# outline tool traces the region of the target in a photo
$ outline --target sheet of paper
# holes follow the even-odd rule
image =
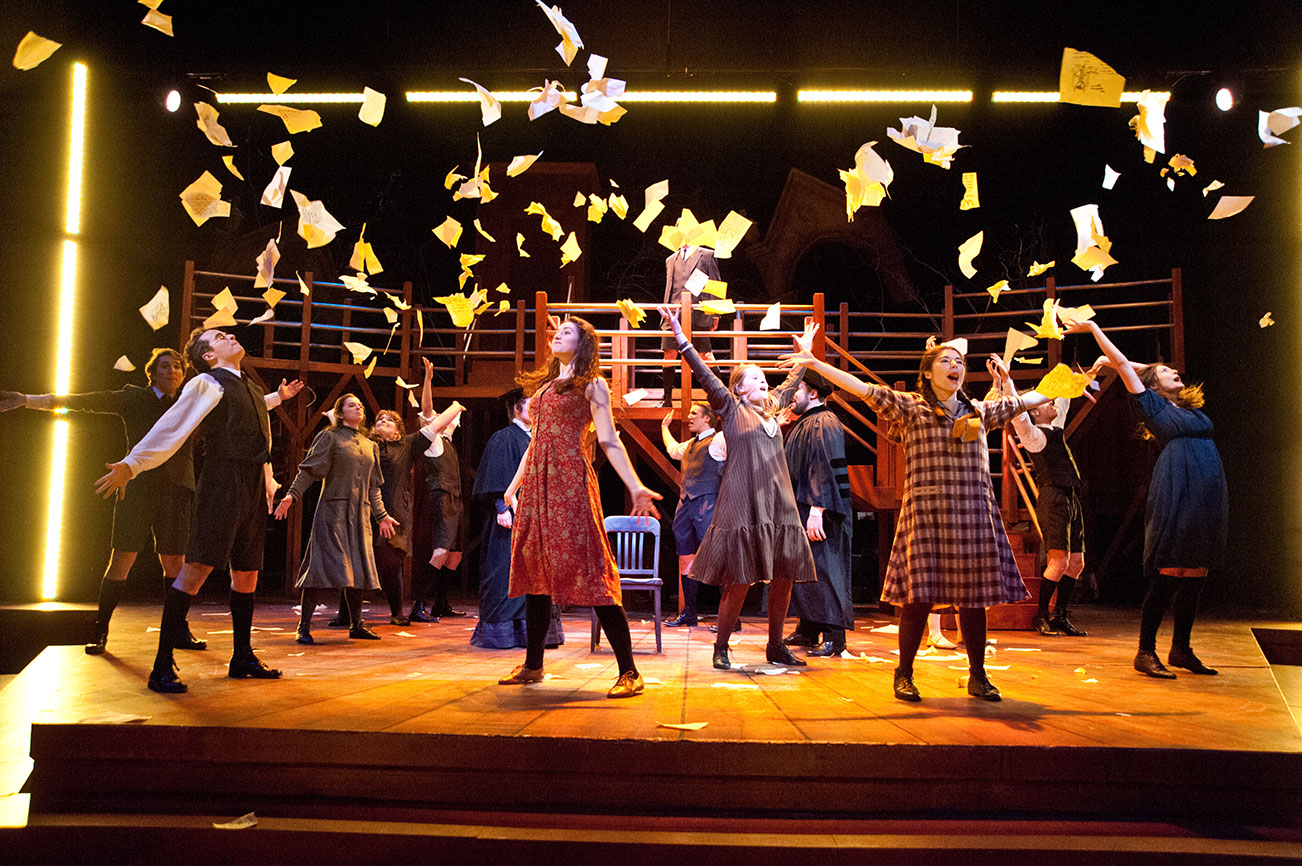
[[[200,101],[193,104],[197,114],[197,126],[211,144],[220,146],[235,147],[224,127],[218,121],[219,113],[217,109],[208,103]]]
[[[272,287],[268,287],[262,296],[270,308],[274,308],[279,301],[283,299],[287,294],[283,291]]]
[[[708,725],[708,722],[672,723],[658,722],[657,727],[683,731],[699,731]]]
[[[696,268],[684,283],[684,288],[697,298],[700,294],[709,280],[709,276],[703,271]]]
[[[1225,185],[1219,180],[1215,180],[1202,189],[1202,194],[1204,198],[1211,192],[1221,188]]]
[[[646,313],[630,299],[622,299],[616,302],[622,317],[627,320],[632,328],[640,328],[641,324],[646,319]]]
[[[1115,170],[1109,165],[1105,165],[1104,178],[1102,182],[1102,187],[1109,190],[1113,189],[1117,179],[1120,177],[1120,173]]]
[[[387,102],[387,95],[368,87],[364,87],[364,99],[358,113],[359,121],[377,128],[383,118]]]
[[[573,24],[563,15],[559,6],[548,7],[540,0],[536,0],[537,4],[543,11],[562,39],[561,43],[556,46],[556,50],[569,67],[577,53],[577,49],[583,47],[583,43]]]
[[[500,119],[502,110],[500,101],[487,89],[467,78],[459,78],[458,80],[472,85],[477,91],[481,109],[482,126],[486,127]]]
[[[213,828],[230,830],[247,829],[257,826],[257,820],[254,812],[250,812],[229,822],[221,823],[213,823]]]
[[[719,299],[711,297],[710,299],[701,301],[698,308],[710,315],[730,315],[735,313],[736,309],[734,303],[731,299]]]
[[[507,169],[507,177],[515,177],[521,174],[534,164],[537,159],[541,157],[543,150],[537,154],[531,155],[521,155],[513,157]]]
[[[1007,279],[996,282],[985,290],[991,295],[993,302],[997,303],[1001,293],[1009,290],[1009,284]]]
[[[619,219],[623,220],[627,217],[628,203],[624,196],[616,194],[612,192],[608,197],[608,204],[611,211],[614,212]],[[716,258],[721,257],[716,250]]]
[[[779,330],[781,326],[781,303],[775,303],[768,307],[758,327],[758,330]]]
[[[141,315],[151,328],[155,331],[168,324],[170,316],[170,309],[169,292],[164,285],[155,294],[149,302],[139,308]]]
[[[564,232],[560,222],[550,216],[544,206],[537,202],[531,202],[529,206],[525,209],[525,214],[541,215],[541,226],[542,230],[550,235],[554,241],[559,241]]]
[[[674,253],[684,245],[684,238],[681,229],[675,225],[664,225],[662,229],[658,242],[659,244]]]
[[[1169,93],[1156,94],[1145,89],[1138,99],[1136,105],[1139,113],[1130,121],[1136,136],[1143,146],[1154,152],[1165,152],[1164,129],[1165,118],[1164,114],[1166,105],[1169,98]],[[1146,161],[1152,162],[1152,157],[1145,153]]]
[[[458,172],[459,165],[453,168],[446,176],[444,182],[445,188],[451,190],[454,185],[459,181],[467,180],[467,176]]]
[[[290,78],[274,74],[269,72],[266,76],[269,88],[273,94],[278,95],[283,94],[288,88],[297,83],[297,79]]]
[[[588,198],[587,219],[592,222],[600,224],[609,207],[605,199],[593,194]]]
[[[220,200],[222,185],[210,172],[205,171],[200,177],[179,194],[184,208],[197,226],[201,226],[210,218],[229,217],[231,203]]]
[[[1259,136],[1265,148],[1291,143],[1278,136],[1298,125],[1299,117],[1302,113],[1302,108],[1292,107],[1275,110],[1271,112],[1259,111],[1259,121],[1258,128]]]
[[[727,281],[707,280],[701,290],[702,293],[722,299],[727,297]]]
[[[517,250],[520,257],[532,257],[529,253],[524,250],[523,244],[525,239],[522,233],[517,233],[516,238]]]
[[[451,317],[454,327],[461,328],[467,328],[473,321],[477,297],[473,294],[470,299],[459,293],[454,295],[435,297],[435,301],[443,305]]]
[[[310,290],[306,283],[296,271],[296,276],[298,280],[299,287],[301,295],[306,296],[310,296]]]
[[[1060,363],[1047,373],[1035,387],[1037,392],[1051,399],[1056,399],[1060,397],[1071,398],[1082,396],[1093,378],[1085,373],[1075,373],[1066,365]]]
[[[684,242],[714,249],[717,235],[717,230],[713,220],[707,220],[698,224],[689,232],[684,232]]]
[[[1256,196],[1236,196],[1222,195],[1218,200],[1213,212],[1208,216],[1208,220],[1218,220],[1233,216],[1244,210],[1253,200]]]
[[[561,247],[562,258],[561,261],[561,268],[581,257],[582,251],[579,246],[574,232],[570,232],[566,240]]]
[[[1056,265],[1056,260],[1052,260],[1047,263],[1040,263],[1034,260],[1030,267],[1027,276],[1032,277],[1037,276],[1045,272]]]
[[[1094,234],[1104,234],[1103,225],[1100,218],[1097,204],[1087,204],[1075,208],[1070,211],[1077,233],[1077,239],[1076,254],[1080,254],[1088,247],[1096,245]]]
[[[715,233],[715,259],[729,258],[753,225],[752,221],[734,211],[730,211],[724,219],[718,226]]]
[[[263,191],[260,203],[275,208],[282,208],[288,181],[292,168],[281,165],[276,171],[271,180]]]
[[[141,23],[170,37],[174,35],[171,15],[161,13],[156,10],[151,8],[142,19]]]
[[[528,92],[534,95],[527,110],[530,122],[557,108],[566,100],[564,89],[559,82],[547,80],[544,86],[537,88],[533,88]]]
[[[975,277],[977,271],[972,262],[979,253],[983,242],[984,233],[982,230],[962,243],[958,248],[958,262],[961,272],[969,279]]]
[[[214,309],[220,310],[229,307],[234,307],[236,302],[232,293],[228,287],[226,287],[211,299],[211,303]]]
[[[32,69],[50,57],[62,44],[41,36],[30,30],[19,42],[12,62],[14,67],[23,71]]]
[[[463,230],[461,223],[450,216],[448,216],[442,224],[432,230],[436,237],[446,245],[450,249],[455,247],[459,241]]]
[[[275,239],[269,239],[263,252],[256,257],[257,272],[254,283],[254,289],[272,287],[274,277],[274,269],[280,258],[280,253]]]
[[[1259,321],[1259,326],[1264,329],[1275,324],[1275,320],[1273,320],[1271,312],[1267,311],[1263,317]]]
[[[976,172],[964,172],[962,175],[962,181],[965,191],[960,204],[960,210],[966,210],[975,209],[980,207]]]
[[[131,372],[135,370],[136,366],[129,359],[126,355],[121,355],[113,365],[113,369],[122,372]]]
[[[925,161],[949,170],[953,157],[957,150],[965,146],[958,143],[959,129],[936,126],[937,110],[933,104],[929,121],[917,116],[900,119],[901,130],[887,129],[888,136],[898,144],[923,155]]]
[[[479,219],[477,217],[473,222],[474,227],[479,234],[491,243],[496,243],[495,238],[488,233],[486,231],[482,226]]]
[[[366,224],[364,223],[350,259],[349,266],[353,270],[374,275],[382,272],[383,268],[376,255],[371,244],[364,239]]]
[[[893,180],[893,170],[888,162],[873,149],[877,142],[872,140],[862,145],[855,154],[855,166],[848,170],[837,170],[845,188],[846,198],[847,220],[853,222],[855,211],[865,206],[878,206],[888,194],[888,186]]]
[[[1118,262],[1098,246],[1090,246],[1073,257],[1072,263],[1083,270],[1092,271],[1097,268],[1104,269]]]
[[[1078,307],[1065,307],[1059,304],[1057,308],[1057,313],[1059,320],[1064,322],[1071,321],[1081,322],[1088,321],[1094,318],[1096,314],[1093,308],[1089,304]]]
[[[270,307],[261,314],[248,322],[248,326],[256,325],[270,320],[274,315],[274,309]]]
[[[1035,346],[1038,342],[1037,338],[1009,327],[1007,334],[1005,346],[1002,356],[1005,366],[1009,365],[1014,355],[1023,350]]]
[[[240,180],[244,180],[243,175],[239,172],[234,163],[234,155],[222,155],[222,160],[228,171]]]
[[[233,327],[238,324],[235,318],[236,306],[232,304],[220,309],[205,319],[202,327],[206,330],[225,327]]]
[[[1034,337],[1044,339],[1056,339],[1061,340],[1065,336],[1058,324],[1057,300],[1044,300],[1042,320],[1038,323],[1026,323],[1033,328]]]
[[[1069,48],[1064,48],[1060,74],[1059,102],[1081,105],[1116,108],[1120,106],[1121,95],[1124,90],[1125,79],[1106,63],[1090,53]]]
[[[353,363],[360,364],[368,359],[372,354],[374,350],[370,347],[357,342],[348,341],[344,341],[342,346],[350,352],[353,359]]]
[[[669,181],[667,179],[651,185],[646,188],[644,194],[644,208],[641,214],[635,219],[634,224],[641,232],[645,233],[649,227],[650,223],[663,211],[664,207],[662,201],[669,193]]]
[[[322,126],[320,116],[316,111],[308,109],[297,109],[282,105],[263,104],[259,106],[257,110],[279,117],[284,124],[288,133],[292,135],[301,132],[311,131]]]
[[[594,53],[590,53],[587,62],[587,67],[590,79],[601,79],[605,77],[605,72],[608,62],[608,58]]]
[[[309,201],[307,197],[296,191],[290,191],[299,209],[298,234],[306,241],[309,249],[324,246],[332,241],[338,232],[344,228],[325,208],[320,200]],[[283,167],[279,170],[284,170],[289,167]]]

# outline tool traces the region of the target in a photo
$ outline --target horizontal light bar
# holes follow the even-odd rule
[[[617,102],[624,103],[640,102],[648,103],[776,103],[776,91],[633,91],[629,90],[614,98]],[[476,91],[429,91],[407,92],[408,102],[443,103],[478,103],[479,97]],[[539,91],[491,91],[497,100],[504,103],[531,102],[538,97]],[[566,92],[566,99],[572,102],[578,99],[578,95],[572,92]]]
[[[973,94],[972,90],[798,90],[797,97],[799,102],[846,103],[926,102],[947,103],[972,102]]]
[[[348,103],[361,104],[365,98],[362,92],[356,93],[285,93],[281,94],[267,93],[214,93],[216,100],[220,103],[232,104],[243,103],[302,104]]]
[[[431,103],[479,103],[479,95],[477,91],[471,89],[459,91],[418,91],[406,93],[408,102]],[[530,103],[539,96],[539,91],[490,91],[499,102],[510,103]],[[572,102],[578,99],[577,93],[565,92],[565,98]]]
[[[996,91],[992,95],[992,102],[1001,103],[1054,103],[1059,102],[1059,91]],[[1126,91],[1121,94],[1120,101],[1125,102],[1136,102],[1143,93],[1138,91]],[[1169,98],[1170,92],[1155,92],[1158,96],[1163,95]]]

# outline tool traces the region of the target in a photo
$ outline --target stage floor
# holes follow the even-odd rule
[[[646,695],[617,702],[604,697],[617,672],[607,645],[590,653],[587,609],[564,616],[566,645],[547,653],[545,683],[500,687],[495,681],[523,659],[523,650],[485,651],[468,646],[474,616],[400,628],[381,623],[381,605],[371,604],[369,615],[381,641],[351,641],[318,613],[314,631],[318,645],[306,647],[294,643],[295,612],[289,603],[259,605],[253,642],[263,661],[286,672],[282,681],[230,680],[224,674],[230,648],[229,616],[223,605],[203,603],[191,609],[193,633],[210,641],[209,651],[176,653],[189,694],[163,697],[144,688],[156,646],[158,608],[123,606],[114,619],[106,656],[92,658],[62,647],[65,670],[28,697],[25,711],[13,704],[20,696],[3,693],[6,721],[66,724],[118,714],[147,717],[147,725],[656,740],[1204,749],[1302,753],[1302,668],[1270,668],[1253,636],[1252,626],[1300,629],[1299,624],[1205,616],[1195,631],[1195,649],[1221,675],[1209,678],[1181,672],[1177,681],[1152,680],[1133,671],[1137,611],[1083,606],[1073,618],[1091,633],[1087,638],[1043,637],[1031,632],[992,632],[997,651],[986,659],[990,678],[1003,690],[1004,701],[993,705],[968,697],[960,683],[967,661],[953,650],[920,655],[915,674],[924,702],[906,705],[891,696],[896,634],[871,631],[891,624],[887,616],[861,616],[847,643],[854,658],[814,659],[797,673],[721,672],[711,668],[712,634],[704,627],[663,630],[663,654],[656,654],[653,623],[634,614],[631,623],[639,668],[648,682]],[[765,628],[753,618],[734,639],[733,663],[750,666],[763,663]],[[667,728],[664,724],[706,723],[694,732]]]

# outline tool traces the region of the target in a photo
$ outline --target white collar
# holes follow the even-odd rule
[[[153,385],[149,385],[150,388],[158,399],[163,399],[166,395],[159,389]]]
[[[511,423],[518,427],[531,437],[532,435],[532,429],[518,418],[514,418]]]
[[[702,440],[706,438],[715,434],[716,432],[713,427],[707,427],[705,430],[697,434],[695,438],[698,440]]]

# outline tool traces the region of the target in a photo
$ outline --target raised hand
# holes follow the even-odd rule
[[[993,383],[996,388],[1001,387],[1003,382],[1007,380],[1010,374],[1007,366],[1000,355],[992,353],[987,360],[987,369],[992,377]]]
[[[422,356],[422,361],[424,369],[424,373],[426,380],[432,380],[434,369],[432,364],[429,358]]]
[[[665,305],[658,305],[656,308],[664,320],[668,322],[673,333],[676,339],[681,341],[684,337],[681,325],[679,322],[679,310]]]
[[[115,496],[119,499],[125,499],[125,490],[131,478],[130,470],[125,462],[105,463],[110,471],[96,481],[96,493],[102,495],[106,499]]]
[[[277,389],[278,394],[282,402],[290,399],[295,396],[303,389],[304,385],[302,381],[297,379],[291,382],[287,382],[283,378]]]
[[[675,415],[675,410],[671,410],[666,413],[661,422],[661,429],[668,430]]]
[[[793,353],[779,356],[778,369],[790,369],[796,366],[809,366],[817,360],[812,351],[812,343],[818,329],[818,324],[810,323],[801,335],[793,335]]]

